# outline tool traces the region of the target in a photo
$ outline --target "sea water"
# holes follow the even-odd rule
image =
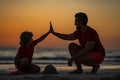
[[[54,64],[67,64],[68,59],[70,59],[70,55],[68,49],[54,48],[44,48],[38,47],[36,48],[35,48],[33,56],[33,61],[32,61],[33,63],[42,64],[51,64],[49,63]],[[18,49],[19,48],[13,47],[0,47],[0,64],[12,64],[14,63],[14,59],[17,53]],[[107,50],[106,52],[106,56],[104,62],[102,63],[107,64],[120,64],[120,50]]]

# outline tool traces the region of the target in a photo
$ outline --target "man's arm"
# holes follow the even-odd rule
[[[75,40],[76,39],[73,33],[71,34],[63,34],[55,32],[54,32],[51,21],[50,24],[50,31],[51,33],[59,38],[60,38],[64,40]]]
[[[53,34],[59,38],[63,39],[64,40],[75,40],[76,39],[74,35],[75,34],[63,34],[55,32]]]
[[[94,46],[95,45],[95,41],[88,41],[86,44],[85,48],[82,50],[78,52],[79,53],[74,56],[73,55],[73,59],[75,59],[84,55],[88,54]]]

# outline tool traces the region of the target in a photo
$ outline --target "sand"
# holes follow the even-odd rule
[[[96,74],[69,74],[68,72],[73,70],[75,69],[75,65],[71,67],[70,67],[66,65],[59,65],[61,64],[57,65],[57,64],[54,65],[59,73],[60,74],[39,74],[41,73],[35,74],[26,74],[16,75],[12,75],[8,72],[15,70],[16,70],[14,64],[0,64],[0,80],[120,80],[120,65],[101,65],[101,67],[98,73]],[[90,67],[84,66],[83,65],[84,72],[88,72],[92,69]],[[41,66],[42,72],[47,64],[41,65],[39,63],[40,68]]]

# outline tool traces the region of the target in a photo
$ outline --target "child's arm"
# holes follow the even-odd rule
[[[36,40],[39,42],[43,40],[49,35],[50,31],[46,33]]]

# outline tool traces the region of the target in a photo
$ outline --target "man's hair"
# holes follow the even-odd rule
[[[25,46],[29,41],[32,37],[33,36],[32,32],[25,31],[21,33],[20,38],[20,45]]]
[[[82,21],[84,25],[87,25],[88,19],[87,15],[85,13],[81,12],[75,14],[75,18],[81,19],[79,20]]]

